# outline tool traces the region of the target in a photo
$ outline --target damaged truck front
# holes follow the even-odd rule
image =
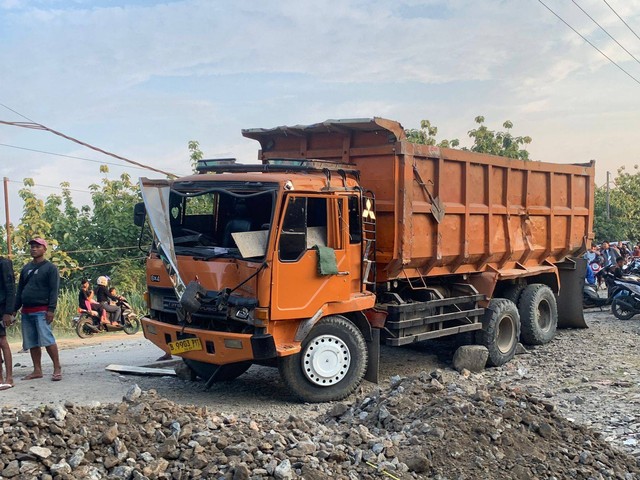
[[[302,400],[315,402],[341,399],[353,392],[364,378],[376,382],[381,343],[396,346],[465,332],[489,350],[489,365],[500,365],[512,359],[518,341],[537,344],[552,340],[556,326],[585,326],[580,305],[583,264],[571,257],[581,252],[591,236],[594,165],[559,165],[520,161],[408,143],[398,122],[377,118],[327,121],[316,125],[247,130],[242,133],[261,142],[260,164],[237,164],[232,160],[201,160],[197,174],[173,180],[140,179],[144,203],[136,209],[136,223],[141,226],[147,218],[155,239],[147,260],[148,314],[142,321],[145,337],[183,360],[206,384],[238,377],[254,363],[278,367],[285,384]]]

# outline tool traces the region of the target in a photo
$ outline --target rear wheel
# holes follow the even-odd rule
[[[511,301],[518,306],[518,304],[520,297],[526,286],[521,284],[514,284],[516,285],[511,285],[505,288],[500,297]]]
[[[489,350],[489,356],[487,362],[489,366],[500,366],[508,362],[514,357],[520,334],[520,318],[517,307],[512,301],[500,298],[495,298],[490,301],[489,308],[492,312],[490,317],[485,317],[482,322],[484,328],[478,331],[477,337],[480,344],[484,345]]]
[[[96,333],[95,331],[95,327],[93,324],[93,319],[87,315],[82,315],[79,320],[76,326],[76,331],[77,335],[81,338],[88,338],[92,336]]]
[[[303,401],[312,402],[322,402],[340,400],[353,393],[363,379],[368,363],[368,353],[364,337],[360,331],[352,322],[341,316],[327,316],[316,324],[302,343],[299,354],[279,358],[279,371],[285,383],[293,393]]]
[[[612,303],[611,308],[612,314],[617,318],[621,320],[627,320],[633,317],[635,314],[633,310],[627,303],[624,299],[620,298],[615,298]]]
[[[531,345],[542,345],[551,341],[555,335],[558,319],[557,305],[555,295],[549,287],[543,284],[531,284],[526,287],[522,293],[518,303],[521,325],[521,338],[523,343]]]
[[[214,382],[230,381],[238,377],[244,373],[250,368],[251,364],[250,362],[244,362],[222,365],[214,364],[183,358],[184,363],[199,377],[207,382],[215,372],[216,376]]]

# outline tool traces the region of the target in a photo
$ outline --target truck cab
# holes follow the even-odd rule
[[[289,161],[271,161],[264,165],[240,165],[206,160],[199,163],[199,174],[170,181],[140,179],[148,219],[155,234],[155,244],[147,260],[147,279],[150,314],[142,320],[145,336],[161,348],[181,357],[197,374],[208,381],[231,379],[245,371],[252,363],[279,364],[278,359],[299,354],[308,331],[322,319],[337,317],[339,321],[328,329],[333,332],[307,353],[306,380],[321,390],[324,383],[337,383],[349,374],[361,380],[367,367],[366,345],[372,341],[371,329],[362,311],[374,307],[375,295],[368,285],[372,273],[372,241],[366,239],[372,232],[363,231],[362,212],[373,201],[359,186],[354,174],[341,169],[339,165],[293,164]],[[354,324],[363,351],[357,364],[344,361],[345,343],[352,341]],[[352,393],[351,380],[345,394]]]

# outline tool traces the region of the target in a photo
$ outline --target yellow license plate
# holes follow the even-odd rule
[[[180,340],[173,342],[167,343],[170,349],[170,353],[177,354],[197,350],[202,350],[202,346],[201,342],[199,338],[189,338]]]

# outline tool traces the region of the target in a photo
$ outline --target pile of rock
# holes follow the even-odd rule
[[[477,387],[478,382],[453,372],[436,371],[409,378],[394,378],[389,388],[350,404],[336,403],[319,418],[270,418],[265,412],[226,416],[203,407],[178,405],[158,396],[154,391],[142,393],[136,385],[120,403],[91,407],[70,404],[27,411],[3,410],[0,419],[0,475],[5,478],[62,479],[80,478],[157,479],[216,478],[234,480],[256,478],[356,479],[379,478],[492,478],[496,479],[569,478],[640,478],[640,468],[634,458],[611,447],[595,433],[559,417],[547,401],[514,392],[503,385]]]

